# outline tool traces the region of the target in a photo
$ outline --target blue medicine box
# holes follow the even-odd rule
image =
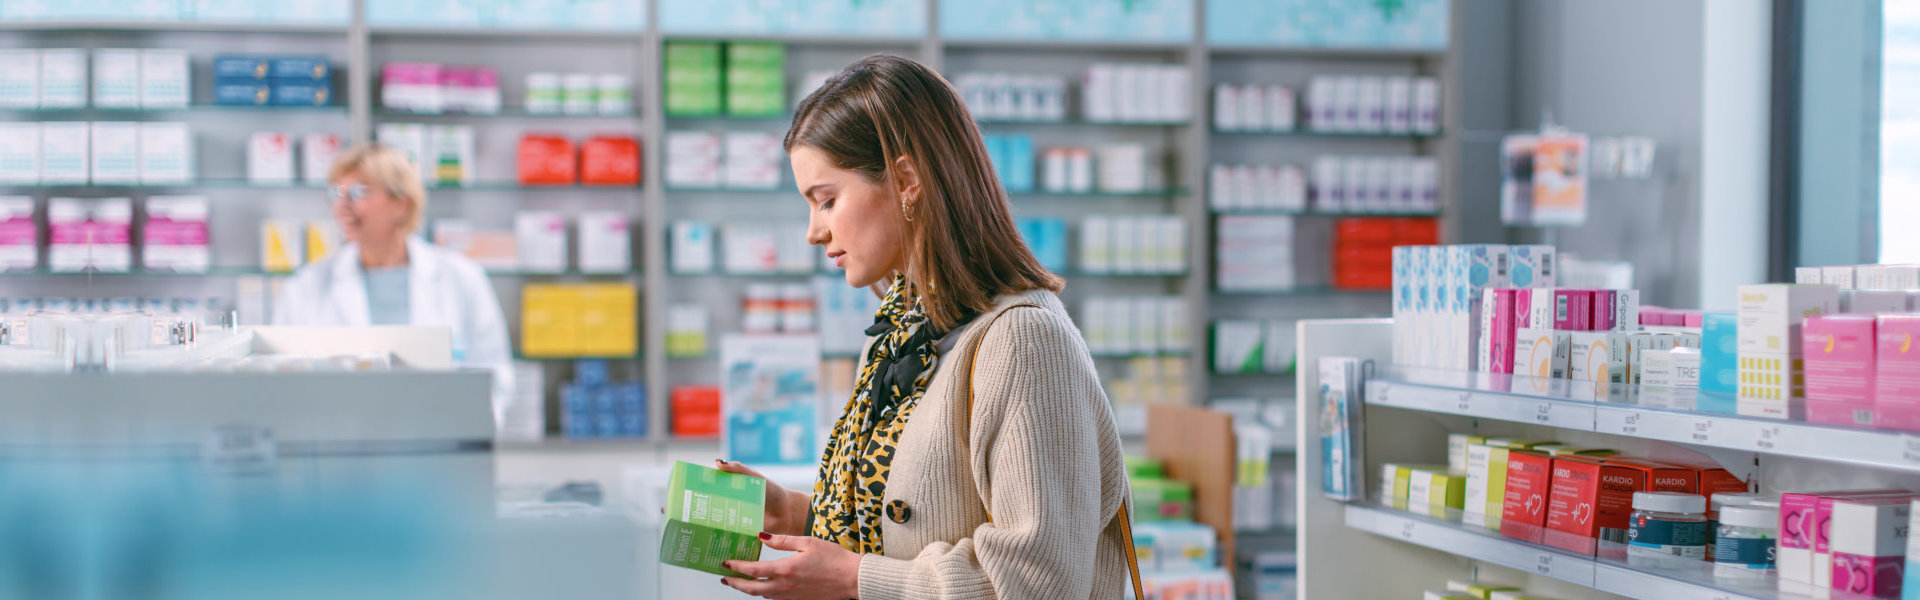
[[[330,69],[328,58],[323,55],[280,55],[271,59],[270,77],[278,81],[292,82],[296,81],[325,83],[330,80]]]
[[[269,105],[273,103],[272,86],[264,83],[243,82],[237,83],[231,83],[223,79],[215,85],[214,94],[214,103],[218,105],[253,106]]]
[[[331,86],[326,84],[298,83],[285,83],[276,81],[272,86],[272,104],[283,106],[325,106],[330,104],[331,94]]]
[[[215,56],[213,60],[214,78],[221,83],[250,81],[264,83],[270,78],[272,57],[256,55],[221,54]]]
[[[603,384],[609,382],[609,366],[607,361],[596,359],[583,359],[575,362],[575,382],[592,385]]]

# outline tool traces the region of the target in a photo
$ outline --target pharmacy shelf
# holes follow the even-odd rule
[[[11,108],[0,108],[0,113],[17,114],[33,116],[92,115],[115,116],[156,115],[189,112],[213,112],[243,114],[300,114],[333,113],[345,116],[350,108],[344,105],[238,105],[216,104],[191,104],[186,106],[166,107],[99,107],[95,106],[75,107]]]
[[[737,188],[682,186],[668,186],[665,191],[669,194],[703,194],[774,195],[783,195],[798,196],[798,191],[790,187],[760,188]]]
[[[584,360],[629,361],[638,361],[643,357],[639,354],[610,356],[526,356],[516,348],[513,353],[513,360],[527,362],[572,362]]]
[[[1125,121],[1094,120],[1081,118],[1069,118],[1064,120],[990,119],[978,119],[976,124],[993,127],[1042,126],[1077,126],[1100,127],[1129,127],[1152,128],[1179,127],[1190,125],[1190,121],[1175,121],[1159,122],[1141,121],[1137,122]]]
[[[806,46],[866,48],[918,48],[924,40],[918,37],[907,38],[901,37],[867,36],[857,34],[843,35],[771,34],[736,33],[667,32],[662,35],[665,42],[738,42],[775,43]]]
[[[1432,60],[1445,58],[1448,52],[1443,49],[1431,49],[1409,48],[1404,49],[1382,48],[1305,47],[1253,46],[1249,45],[1213,45],[1207,50],[1216,57],[1258,57],[1311,59],[1334,58],[1360,58],[1390,60]]]
[[[426,27],[398,27],[370,26],[368,30],[369,37],[413,40],[424,39],[457,40],[566,42],[607,42],[638,43],[642,41],[643,31],[572,29],[568,30],[492,28]]]
[[[479,182],[469,185],[441,185],[428,187],[428,193],[453,192],[555,192],[638,193],[642,191],[642,187],[630,185],[591,185],[575,184],[553,185],[530,185],[513,182]]]
[[[1727,394],[1690,390],[1480,373],[1395,367],[1381,369],[1367,385],[1366,403],[1370,405],[1538,425],[1674,443],[1787,456],[1891,470],[1920,473],[1920,434],[1752,416],[1767,411],[1804,415],[1803,405],[1767,406]]]
[[[49,190],[72,189],[95,190],[140,190],[163,189],[241,189],[264,190],[323,190],[323,183],[275,183],[257,182],[241,179],[202,179],[191,181],[164,183],[40,183],[34,184],[0,183],[0,189],[44,189]]]
[[[541,271],[510,269],[487,269],[486,274],[492,277],[511,278],[591,278],[600,279],[627,278],[643,275],[640,271],[634,270],[614,272],[585,272],[575,269],[570,269],[562,271]]]
[[[1446,136],[1440,132],[1411,132],[1399,133],[1377,132],[1338,132],[1301,129],[1286,131],[1259,131],[1225,130],[1216,128],[1210,131],[1214,135],[1253,138],[1260,137],[1281,138],[1381,140],[1393,141],[1438,139]]]
[[[1165,352],[1124,352],[1120,353],[1100,352],[1091,353],[1092,358],[1099,359],[1128,360],[1146,358],[1183,358],[1191,356],[1191,352],[1185,351],[1167,351]]]
[[[1349,528],[1474,560],[1486,562],[1563,581],[1609,593],[1644,600],[1812,600],[1816,596],[1795,590],[1793,584],[1769,576],[1736,581],[1714,578],[1710,563],[1701,562],[1696,566],[1656,570],[1628,565],[1617,549],[1602,547],[1597,558],[1505,537],[1493,531],[1452,521],[1367,505],[1350,504],[1345,507],[1345,523]]]
[[[373,118],[385,121],[392,121],[418,119],[572,119],[595,120],[633,120],[639,118],[639,114],[634,112],[606,113],[597,112],[589,113],[537,112],[530,111],[523,107],[507,107],[492,113],[447,112],[429,113],[396,110],[376,109],[373,113]]]
[[[947,51],[988,50],[1033,50],[1099,52],[1184,52],[1190,48],[1190,43],[1185,41],[1143,42],[1100,40],[1047,40],[1025,39],[963,39],[946,38],[941,43]]]
[[[1341,218],[1350,217],[1392,217],[1415,218],[1439,218],[1442,211],[1434,210],[1385,211],[1347,211],[1268,209],[1210,209],[1211,213],[1218,216],[1284,216]]]
[[[1285,290],[1243,290],[1221,289],[1216,287],[1211,290],[1212,294],[1220,296],[1277,297],[1300,297],[1307,298],[1353,296],[1383,296],[1389,293],[1388,290],[1361,290],[1341,289],[1329,287],[1304,287]]]
[[[1190,272],[1185,271],[1169,272],[1131,272],[1127,273],[1105,272],[1095,272],[1073,269],[1054,272],[1058,275],[1071,278],[1096,278],[1119,279],[1151,279],[1182,278],[1190,276]]]
[[[756,273],[726,272],[718,271],[714,272],[670,272],[669,275],[675,277],[698,278],[730,278],[753,279],[782,279],[809,278],[819,276],[837,276],[842,274],[838,272],[823,271],[801,272],[778,272]]]
[[[698,355],[668,355],[668,360],[685,361],[716,361],[721,359],[717,349],[704,354]],[[820,353],[820,358],[824,360],[847,359],[855,359],[862,358],[858,352],[847,352],[825,351]]]
[[[1290,378],[1296,376],[1298,372],[1297,369],[1280,372],[1270,372],[1266,371],[1258,372],[1223,372],[1211,370],[1207,372],[1209,376],[1230,377],[1243,377],[1247,378],[1266,377],[1286,377]]]
[[[735,115],[723,114],[701,115],[686,115],[666,114],[665,119],[670,122],[728,122],[751,123],[790,123],[793,118],[793,114],[759,115]],[[670,130],[669,133],[682,130]]]
[[[1184,196],[1190,191],[1184,187],[1133,191],[1095,191],[1079,192],[1032,190],[1008,193],[1012,199],[1049,199],[1053,198],[1070,199],[1136,198],[1152,198],[1163,199]]]
[[[0,22],[0,31],[77,32],[102,31],[129,32],[170,32],[296,34],[331,35],[346,36],[350,28],[344,23],[333,25],[261,23],[235,23],[179,21],[8,21]]]
[[[94,270],[72,271],[58,271],[44,267],[25,269],[0,270],[0,277],[13,277],[24,276],[146,278],[160,277],[173,278],[231,277],[238,276],[289,276],[291,272],[271,272],[256,266],[215,266],[203,271],[181,271],[169,269],[156,269],[136,268],[125,271],[104,271]]]

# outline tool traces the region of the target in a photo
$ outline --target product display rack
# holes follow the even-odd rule
[[[666,132],[684,129],[781,132],[792,117],[666,116],[662,104],[662,46],[669,41],[774,42],[788,45],[788,94],[807,70],[833,68],[872,52],[899,52],[951,75],[976,70],[1051,72],[1077,82],[1087,65],[1098,62],[1147,62],[1185,66],[1189,71],[1191,117],[1177,122],[1107,122],[1080,117],[1077,93],[1070,93],[1070,117],[1056,120],[980,120],[982,128],[993,133],[1025,133],[1043,143],[1095,144],[1141,140],[1166,159],[1166,188],[1131,192],[1024,192],[1012,194],[1017,214],[1075,219],[1086,214],[1173,214],[1188,222],[1188,265],[1178,273],[1118,274],[1066,269],[1068,307],[1077,313],[1084,295],[1172,295],[1188,301],[1190,352],[1157,355],[1185,358],[1190,403],[1227,394],[1250,395],[1237,377],[1213,377],[1204,331],[1215,316],[1278,318],[1385,313],[1384,294],[1335,290],[1309,280],[1293,290],[1260,293],[1216,290],[1212,282],[1212,212],[1206,205],[1206,168],[1218,160],[1264,160],[1265,150],[1240,158],[1218,150],[1270,145],[1292,155],[1272,159],[1302,162],[1319,143],[1364,145],[1323,148],[1327,153],[1382,148],[1440,156],[1448,173],[1458,83],[1446,70],[1448,51],[1246,48],[1210,46],[1200,21],[1190,42],[1159,42],[956,39],[942,37],[931,1],[925,34],[908,37],[839,37],[823,35],[661,31],[659,2],[647,3],[646,28],[636,31],[550,30],[374,26],[366,23],[364,2],[355,2],[351,23],[321,26],[184,23],[4,23],[0,30],[86,33],[101,46],[166,44],[123,36],[161,32],[222,36],[252,33],[345,47],[336,57],[337,105],[285,109],[204,105],[158,110],[62,109],[6,112],[23,118],[193,113],[345,115],[348,140],[368,140],[377,123],[474,124],[483,138],[504,135],[505,127],[585,132],[614,125],[633,131],[642,142],[642,183],[639,187],[526,186],[484,178],[510,171],[512,158],[483,143],[479,184],[430,188],[430,218],[479,211],[498,216],[500,207],[563,210],[589,203],[596,209],[617,202],[634,216],[635,269],[626,275],[495,273],[508,321],[518,321],[517,279],[574,277],[598,280],[626,278],[642,289],[640,362],[650,401],[651,440],[667,440],[667,399],[674,383],[710,383],[717,373],[682,380],[671,369],[665,347],[664,309],[676,300],[734,304],[737,288],[754,279],[801,280],[813,274],[678,274],[667,270],[665,235],[674,218],[700,218],[717,209],[737,214],[766,206],[765,214],[805,215],[789,176],[774,190],[686,189],[665,187],[661,142]],[[1353,65],[1393,64],[1389,71],[1439,75],[1447,94],[1440,135],[1326,135],[1306,131],[1260,134],[1214,131],[1211,125],[1211,84],[1220,80],[1301,85],[1313,72],[1338,72]],[[499,65],[506,104],[497,114],[421,114],[381,109],[376,80],[380,64],[402,59]],[[534,114],[517,105],[517,77],[529,70],[566,71],[597,53],[630,55],[635,107],[631,114]],[[6,188],[24,190],[153,190],[238,189],[307,194],[316,184],[264,185],[209,176],[190,183]],[[241,247],[216,253],[216,262],[243,263],[257,260],[257,232],[234,233],[216,225],[215,242]],[[301,198],[295,218],[325,219],[324,208]],[[215,267],[206,277],[264,275],[248,267]],[[1128,356],[1101,356],[1102,371],[1121,368]],[[200,163],[238,161],[242,155],[210,155],[203,148]],[[238,195],[209,193],[217,214]],[[126,274],[96,273],[104,279],[164,276],[139,270]],[[1245,65],[1269,70],[1262,79],[1240,78]],[[288,201],[275,197],[257,211],[281,211]],[[711,330],[716,334],[733,329],[733,324],[716,317]],[[216,127],[266,129],[276,126],[263,122]],[[71,274],[33,273],[14,276],[71,279]],[[1443,182],[1442,206],[1453,201],[1449,182]],[[197,66],[212,52],[193,48]],[[1321,256],[1302,253],[1296,261],[1313,262]],[[192,275],[168,273],[165,278],[187,280]],[[1237,146],[1221,147],[1215,142],[1231,138]],[[1301,217],[1338,216],[1306,212]]]

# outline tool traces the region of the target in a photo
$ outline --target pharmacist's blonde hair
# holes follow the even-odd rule
[[[376,142],[356,144],[337,158],[329,170],[328,182],[336,182],[349,173],[355,174],[369,186],[383,188],[389,193],[408,203],[413,208],[406,228],[409,234],[421,231],[426,210],[426,192],[417,166],[398,148]]]
[[[802,147],[818,150],[839,168],[848,169],[894,190],[892,165],[903,158],[920,178],[921,193],[907,213],[907,269],[931,321],[941,329],[951,328],[970,315],[990,311],[997,296],[1040,289],[1060,292],[1064,281],[1041,265],[1024,242],[1015,225],[1006,193],[994,171],[977,126],[954,87],[934,70],[912,60],[890,55],[871,55],[846,67],[801,102],[783,144],[788,153]]]

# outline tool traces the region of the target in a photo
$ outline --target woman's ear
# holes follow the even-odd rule
[[[919,201],[921,192],[922,183],[918,173],[909,157],[904,155],[895,159],[892,166],[892,179],[896,192],[903,202],[903,207],[910,207]]]

